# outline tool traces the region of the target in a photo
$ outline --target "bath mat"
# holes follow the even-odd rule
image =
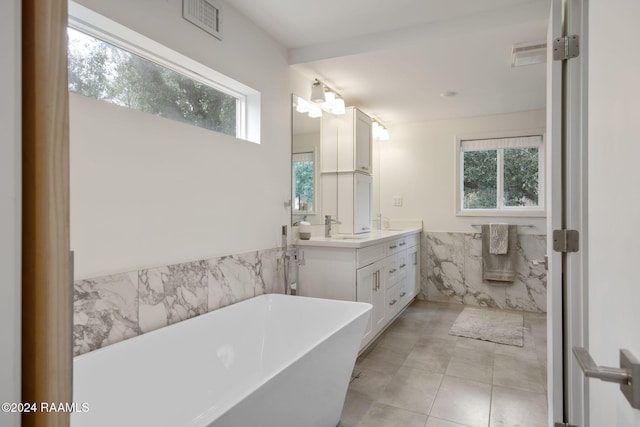
[[[522,347],[524,343],[523,336],[523,318],[522,314],[485,309],[470,308],[466,307],[460,314],[449,331],[449,335],[453,335],[504,344]]]

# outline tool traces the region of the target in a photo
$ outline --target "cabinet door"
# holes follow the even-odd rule
[[[413,247],[408,249],[407,254],[407,291],[409,295],[408,298],[412,298],[418,294],[420,290],[419,265],[418,267],[419,257],[418,246]]]
[[[354,233],[363,233],[370,232],[372,227],[372,208],[371,204],[372,194],[372,176],[356,173],[354,175],[354,187],[355,193],[354,208],[355,212],[354,219]]]
[[[382,284],[382,264],[378,262],[362,268],[358,269],[356,275],[356,300],[360,302],[366,302],[373,305],[372,312],[363,337],[361,348],[365,346],[380,330],[383,326],[385,317],[384,304],[384,290]]]
[[[372,122],[370,117],[356,109],[355,120],[355,170],[365,173],[370,174],[372,173]]]

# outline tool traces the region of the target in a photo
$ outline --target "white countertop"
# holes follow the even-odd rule
[[[295,244],[298,246],[336,247],[347,248],[361,248],[402,237],[407,236],[421,232],[422,228],[407,228],[405,229],[392,229],[374,230],[369,233],[351,235],[343,234],[335,234],[328,238],[321,236],[314,236],[307,240],[296,239]]]

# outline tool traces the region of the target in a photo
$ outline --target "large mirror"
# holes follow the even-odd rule
[[[321,111],[316,105],[294,94],[292,98],[292,200],[291,206],[292,218],[292,225],[297,225],[301,221],[306,221],[312,224],[322,224],[321,198],[319,193],[320,171],[319,161],[320,157]]]

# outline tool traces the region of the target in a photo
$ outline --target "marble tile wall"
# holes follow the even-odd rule
[[[488,282],[482,280],[482,242],[480,233],[425,232],[422,240],[421,298],[431,301],[460,303],[461,304],[533,312],[546,312],[546,272],[543,265],[533,265],[532,260],[543,260],[546,253],[546,236],[519,234],[518,239],[518,269],[516,280],[512,283]]]
[[[283,260],[278,255],[278,248],[245,253],[152,268],[76,281],[74,285],[74,355],[78,355],[235,303],[265,293],[284,293]]]

